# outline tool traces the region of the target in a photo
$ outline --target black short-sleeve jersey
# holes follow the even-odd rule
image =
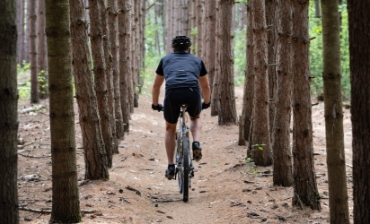
[[[180,88],[191,87],[199,87],[198,78],[207,74],[207,71],[203,62],[201,59],[189,53],[180,53],[176,52],[167,55],[161,59],[156,71],[157,74],[164,76],[166,83],[166,89]]]

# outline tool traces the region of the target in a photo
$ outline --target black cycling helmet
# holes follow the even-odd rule
[[[184,51],[188,50],[191,45],[191,41],[189,37],[185,36],[176,36],[176,37],[172,39],[172,48],[173,48],[177,51]]]

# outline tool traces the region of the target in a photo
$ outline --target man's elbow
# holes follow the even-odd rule
[[[153,87],[153,91],[159,91],[161,87],[160,85],[156,84],[154,84]]]
[[[210,86],[208,84],[205,84],[201,85],[201,87],[203,91],[206,90],[210,90]]]

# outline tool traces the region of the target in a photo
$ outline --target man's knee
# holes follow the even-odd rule
[[[173,124],[166,122],[166,131],[175,131],[176,129],[176,124],[177,123]]]
[[[198,115],[194,117],[190,116],[190,120],[194,121],[195,120],[200,118],[200,114],[198,114]]]

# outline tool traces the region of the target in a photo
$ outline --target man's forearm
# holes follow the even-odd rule
[[[152,93],[152,101],[153,105],[158,105],[158,101],[160,93],[160,88],[155,86],[153,86]]]
[[[210,101],[210,88],[209,86],[203,87],[202,85],[202,90],[204,99],[204,103],[208,104]]]

